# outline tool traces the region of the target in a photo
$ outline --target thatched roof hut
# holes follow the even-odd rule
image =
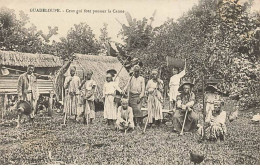
[[[103,87],[105,80],[106,71],[109,69],[114,69],[118,72],[120,71],[119,75],[120,81],[119,85],[122,89],[126,85],[129,78],[129,74],[116,57],[108,56],[87,55],[79,54],[75,54],[76,57],[70,66],[77,66],[77,74],[83,81],[83,75],[84,71],[89,69],[93,71],[93,79],[97,82],[98,88],[98,98],[101,98],[102,94]],[[8,68],[12,68],[18,70],[26,71],[26,67],[30,64],[35,65],[35,72],[41,74],[50,75],[51,72],[52,76],[63,64],[63,60],[60,58],[52,55],[44,54],[37,54],[25,53],[10,51],[0,51],[0,70],[2,65]],[[20,72],[9,71],[13,73],[8,74],[10,75],[5,76],[0,73],[0,94],[3,93],[12,94],[16,93],[18,76],[22,73]],[[53,81],[47,80],[41,80],[37,80],[40,93],[47,93],[51,90],[54,89],[53,85]],[[69,75],[69,69],[65,74],[65,76]],[[62,79],[59,85],[63,86]]]
[[[0,69],[3,70],[5,66],[9,71],[8,75],[3,74],[1,70],[0,73],[0,94],[16,94],[17,92],[18,79],[19,75],[25,71],[26,71],[28,65],[30,65],[30,64],[35,66],[35,73],[41,74],[44,75],[54,75],[56,70],[58,70],[62,65],[62,61],[59,57],[51,55],[45,54],[39,54],[25,53],[10,51],[4,51],[0,50]],[[42,80],[40,78],[37,82],[40,94],[47,94],[51,91],[53,90],[53,81],[49,80]]]
[[[30,64],[34,65],[36,67],[58,67],[62,66],[62,61],[59,57],[47,54],[39,54],[25,53],[10,51],[1,51],[0,49],[0,65],[11,66],[15,66],[26,67]]]
[[[83,79],[83,75],[85,70],[92,70],[93,74],[92,78],[97,82],[98,88],[98,95],[97,95],[99,99],[102,97],[102,93],[103,87],[105,80],[106,71],[110,69],[114,69],[118,72],[120,71],[119,75],[118,75],[120,80],[119,85],[119,87],[123,88],[127,83],[129,79],[129,75],[127,71],[122,65],[116,57],[108,56],[85,55],[81,54],[75,54],[76,57],[71,66],[76,66],[77,70],[77,75],[82,79]],[[69,70],[68,70],[65,75],[69,75]]]

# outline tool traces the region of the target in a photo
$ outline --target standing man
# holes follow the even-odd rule
[[[90,124],[92,124],[93,120],[95,117],[95,107],[94,102],[95,98],[96,86],[97,86],[96,82],[92,79],[93,71],[91,70],[87,70],[85,79],[82,82],[79,88],[81,90],[82,88],[83,96],[82,94],[83,104],[83,124],[88,123],[88,119],[90,119]],[[87,119],[87,123],[86,121]]]
[[[31,115],[32,119],[35,115],[37,102],[39,96],[37,84],[37,79],[49,79],[50,77],[48,76],[35,74],[33,73],[35,69],[34,65],[28,65],[27,72],[24,73],[19,76],[18,81],[18,85],[17,89],[18,95],[18,99],[21,100],[29,102],[32,108],[32,113]],[[18,114],[18,123],[20,119],[20,114]]]
[[[75,115],[75,121],[77,118],[78,111],[80,100],[80,93],[79,89],[80,83],[80,79],[79,77],[75,75],[76,71],[76,66],[75,68],[74,66],[70,68],[70,76],[67,76],[65,79],[64,85],[65,91],[65,96],[64,109],[65,115],[64,120],[64,124],[65,124],[67,117],[67,115]]]
[[[195,95],[191,90],[192,86],[193,88],[193,83],[189,82],[185,82],[180,86],[179,91],[183,91],[182,92],[181,94],[177,96],[177,100],[176,105],[177,105],[177,109],[173,117],[173,121],[174,131],[181,132],[183,124],[185,122],[184,129],[184,131],[191,131],[196,128],[197,128],[198,117],[197,113],[194,112],[193,108],[195,101]],[[186,112],[187,114],[186,120],[184,121],[185,115]]]
[[[132,77],[130,78],[128,86],[126,86],[125,90],[127,90],[129,94],[129,104],[130,106],[133,110],[134,118],[134,122],[137,127],[141,127],[139,126],[143,125],[143,119],[142,121],[143,114],[141,110],[142,102],[145,92],[145,81],[143,77],[141,76],[140,75],[140,67],[139,65],[135,65],[133,69],[134,73]]]

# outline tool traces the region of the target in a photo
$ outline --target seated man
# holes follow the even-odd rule
[[[192,131],[197,128],[198,116],[193,110],[193,106],[195,102],[195,95],[192,91],[191,93],[191,89],[193,86],[193,84],[189,82],[184,82],[179,88],[178,90],[183,92],[181,94],[177,96],[176,109],[175,113],[173,117],[173,121],[174,131],[177,132],[181,132],[184,121],[186,111],[187,113],[186,119],[184,127],[184,131]]]
[[[224,137],[226,133],[226,127],[225,123],[226,119],[226,112],[222,110],[223,102],[222,102],[218,100],[214,101],[214,110],[212,111],[212,115],[209,123],[206,123],[205,134],[206,139],[216,141],[214,140],[221,141],[219,140],[224,140]]]
[[[121,101],[121,106],[118,107],[117,118],[116,124],[118,129],[121,130],[125,130],[134,129],[133,112],[132,108],[128,106],[128,99],[123,98]]]

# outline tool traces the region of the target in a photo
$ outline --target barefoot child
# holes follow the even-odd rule
[[[116,94],[116,91],[120,91],[118,92],[122,93],[121,89],[118,86],[113,80],[112,77],[112,75],[108,73],[106,77],[106,81],[103,88],[103,92],[104,110],[104,118],[107,119],[108,123],[108,125],[112,125],[117,118],[117,106],[115,102],[114,103],[114,98]]]

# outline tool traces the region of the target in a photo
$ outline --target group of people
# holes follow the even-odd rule
[[[115,72],[111,71],[107,71],[105,82],[103,88],[104,118],[109,126],[113,126],[120,130],[128,130],[142,127],[144,126],[143,119],[142,103],[145,97],[147,98],[147,105],[148,117],[147,119],[148,127],[155,123],[158,127],[163,119],[163,93],[164,83],[159,77],[158,70],[155,69],[151,71],[151,78],[146,84],[144,78],[140,74],[140,65],[136,65],[132,68],[133,72],[126,86],[122,90],[119,86],[119,79]],[[226,132],[225,122],[226,116],[226,112],[222,110],[223,102],[221,100],[220,91],[213,85],[206,86],[209,90],[206,94],[206,108],[207,114],[205,122],[203,126],[198,123],[199,115],[193,108],[195,101],[195,95],[192,91],[194,84],[188,81],[185,81],[180,85],[181,78],[185,75],[186,67],[186,61],[183,71],[179,72],[179,68],[173,68],[173,75],[170,80],[169,84],[170,90],[169,94],[170,102],[170,111],[173,111],[173,115],[172,119],[173,123],[173,131],[177,132],[198,130],[203,137],[204,132],[211,139],[223,139]],[[70,75],[65,78],[64,85],[65,90],[64,111],[64,124],[65,124],[69,116],[74,116],[77,121],[82,117],[84,123],[92,123],[95,118],[95,108],[94,101],[96,97],[97,89],[97,83],[92,79],[93,71],[87,69],[83,82],[76,74],[76,67],[70,66]],[[20,100],[25,100],[31,103],[34,110],[35,110],[35,96],[37,96],[35,84],[36,84],[36,77],[33,73],[34,67],[29,65],[27,72],[20,76],[18,82],[18,94]],[[116,98],[117,94],[122,95],[120,106]],[[41,76],[41,78],[46,78],[46,76]]]

